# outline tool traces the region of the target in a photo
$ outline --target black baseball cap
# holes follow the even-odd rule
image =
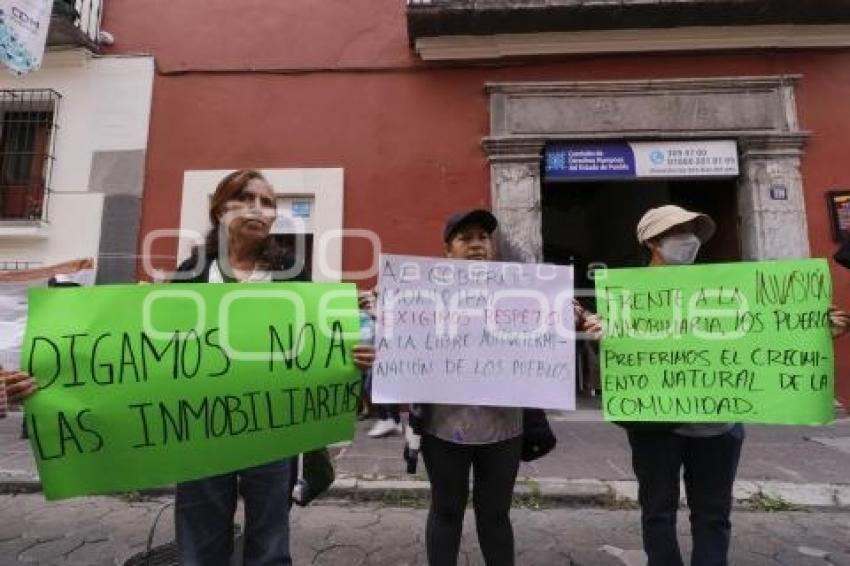
[[[474,224],[482,226],[489,234],[495,231],[498,226],[498,222],[495,216],[489,211],[482,209],[473,209],[475,210],[457,213],[448,218],[445,225],[444,232],[444,242],[448,243],[457,232],[463,227]]]

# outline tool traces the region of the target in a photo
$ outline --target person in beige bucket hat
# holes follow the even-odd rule
[[[693,263],[700,246],[710,240],[716,231],[716,224],[708,215],[687,210],[675,205],[667,205],[647,210],[637,225],[637,238],[640,244],[648,247],[652,255],[650,265],[677,264]]]
[[[627,430],[631,448],[633,469],[638,480],[643,540],[649,566],[683,566],[677,538],[676,518],[679,501],[680,475],[683,468],[693,536],[692,566],[726,566],[731,533],[730,519],[733,487],[745,431],[740,424],[708,423],[643,423],[639,425],[621,423]],[[647,211],[637,224],[637,240],[650,251],[649,266],[686,265],[694,262],[700,249],[716,232],[716,224],[709,216],[673,205],[664,205]]]
[[[693,541],[691,566],[726,566],[731,532],[732,491],[745,434],[741,424],[725,423],[619,423],[627,429],[631,448],[633,469],[638,480],[643,540],[649,566],[682,566],[683,562],[677,540],[676,519],[680,496],[680,478],[683,468]],[[666,205],[648,210],[639,221],[636,230],[637,240],[650,251],[649,266],[684,265],[694,263],[700,248],[717,232],[716,224],[709,216],[673,205]],[[831,317],[834,336],[846,331],[846,314],[832,308]]]

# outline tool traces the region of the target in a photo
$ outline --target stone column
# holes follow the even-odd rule
[[[746,138],[741,141],[742,167],[738,196],[742,252],[742,258],[746,260],[787,259],[809,257],[810,253],[802,180],[800,170],[800,158],[806,138],[804,134],[783,134]]]
[[[540,164],[542,159],[543,141],[503,141],[490,139],[485,141],[484,147],[489,156],[491,168],[491,194],[492,210],[500,222],[500,237],[499,241],[502,260],[532,263],[542,262],[543,256]]]

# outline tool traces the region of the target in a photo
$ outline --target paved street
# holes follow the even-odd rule
[[[737,505],[732,565],[850,565],[850,489],[847,472],[850,466],[850,421],[845,416],[828,427],[749,427],[736,489]],[[540,565],[638,566],[642,564],[637,513],[630,504],[635,487],[629,464],[629,452],[622,429],[596,421],[591,413],[551,415],[559,446],[551,455],[531,465],[523,465],[518,493],[520,506],[514,511],[519,566]],[[293,511],[293,547],[297,565],[424,565],[424,530],[427,487],[422,465],[416,478],[405,475],[400,457],[401,438],[369,439],[365,434],[370,422],[360,423],[355,443],[335,450],[338,481],[333,492],[360,502],[335,501]],[[19,440],[19,415],[0,422],[0,524],[0,566],[28,564],[93,566],[120,565],[129,557],[143,549],[155,517],[171,499],[166,495],[138,500],[123,498],[81,498],[48,505],[39,492],[14,495],[17,490],[36,491],[40,487],[27,442]],[[468,516],[462,565],[480,565],[473,525]],[[173,540],[173,519],[169,507],[155,533],[155,545]],[[683,545],[687,548],[686,523],[682,525]]]
[[[134,502],[112,498],[88,498],[49,504],[38,494],[0,496],[0,566],[14,566],[23,564],[97,566],[121,564],[130,555],[143,548],[153,519],[168,498]],[[423,540],[426,511],[420,507],[394,507],[336,502],[293,511],[293,546],[296,565],[349,566],[412,566],[425,564]],[[519,508],[513,512],[517,541],[518,565],[636,566],[642,564],[637,511],[627,509],[563,508],[535,510]],[[734,515],[735,533],[731,563],[737,566],[785,565],[789,566],[850,565],[850,514],[829,512],[740,512]],[[481,565],[471,514],[467,513],[461,565]],[[173,522],[169,508],[164,514],[155,538],[157,545],[173,538]],[[689,544],[684,527],[681,533],[684,547]]]

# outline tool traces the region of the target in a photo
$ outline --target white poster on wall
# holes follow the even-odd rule
[[[25,74],[40,68],[45,48],[53,7],[54,0],[0,0],[0,59],[9,69],[18,74]]]
[[[408,403],[432,403],[541,408],[571,410],[575,408],[575,342],[572,268],[560,266],[425,258],[410,256],[382,255],[380,259],[376,337],[377,358],[372,374],[372,401],[377,404]]]

